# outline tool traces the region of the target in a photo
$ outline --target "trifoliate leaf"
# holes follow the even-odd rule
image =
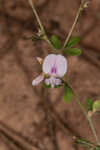
[[[61,47],[61,42],[60,41],[56,35],[52,35],[51,40],[50,40],[52,44],[55,49],[61,49],[62,45]]]
[[[65,48],[70,48],[68,47],[74,46],[80,42],[80,37],[72,37],[72,39],[68,41],[68,42],[65,46]]]
[[[75,48],[67,48],[69,49],[65,49],[64,52],[68,55],[73,56],[77,56],[81,55],[82,51],[81,49]]]

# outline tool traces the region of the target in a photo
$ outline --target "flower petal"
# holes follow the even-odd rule
[[[50,79],[48,77],[46,80],[45,78],[45,83],[46,85],[50,85]]]
[[[65,57],[61,55],[57,55],[56,60],[56,65],[55,65],[57,69],[57,76],[59,77],[63,77],[67,71],[67,61]]]
[[[61,85],[61,79],[57,78],[56,78],[52,76],[52,77],[45,79],[45,84],[47,85],[51,85],[52,88],[56,87],[55,86],[55,85],[59,86],[57,85]]]
[[[53,54],[50,54],[47,56],[46,57],[44,60],[43,64],[43,68],[42,68],[44,73],[46,74],[50,74],[51,70],[54,65],[55,64],[57,55]]]
[[[56,80],[55,78],[55,84],[57,85],[61,85],[62,82],[61,79],[57,78]]]
[[[40,75],[37,77],[32,81],[32,85],[35,86],[39,84],[39,83],[43,81],[44,77],[43,73],[42,75]]]

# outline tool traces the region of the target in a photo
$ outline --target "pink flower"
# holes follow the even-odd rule
[[[61,85],[62,82],[61,79],[65,74],[67,71],[67,61],[65,57],[61,55],[51,54],[49,54],[44,60],[42,66],[43,74],[42,74],[39,76],[34,80],[33,80],[32,84],[33,86],[38,85],[41,81],[45,80],[44,81],[46,85],[50,85],[52,88],[56,85]],[[48,75],[48,78],[44,76],[47,75]]]

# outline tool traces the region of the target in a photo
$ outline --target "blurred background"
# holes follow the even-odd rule
[[[63,88],[50,90],[44,89],[41,84],[37,87],[32,87],[32,81],[41,71],[41,67],[37,61],[36,57],[44,58],[47,54],[50,47],[44,42],[33,42],[30,38],[33,34],[37,32],[39,27],[27,0],[16,0],[12,1],[0,0],[0,150],[39,150],[68,150],[66,149],[75,150],[82,149],[81,147],[77,147],[74,143],[73,136],[82,137],[95,142],[94,138],[89,127],[88,123],[75,100],[70,103],[66,104],[63,100]],[[83,50],[83,54],[78,57],[68,57],[68,69],[67,78],[77,93],[83,104],[84,105],[87,98],[91,98],[95,100],[100,99],[100,0],[91,0],[88,8],[82,13],[78,23],[74,31],[73,36],[81,36],[81,41],[79,47]],[[57,34],[63,43],[74,20],[75,16],[80,4],[80,0],[34,0],[35,5],[43,24],[44,25],[49,36],[53,34]],[[99,139],[100,139],[100,115],[97,114],[92,117],[94,122]]]

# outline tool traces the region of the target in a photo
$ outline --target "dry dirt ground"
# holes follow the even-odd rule
[[[36,59],[37,56],[44,58],[46,55],[48,50],[50,49],[46,43],[42,42],[38,42],[34,43],[30,40],[26,40],[33,35],[33,33],[37,31],[38,27],[35,18],[29,5],[27,0],[16,0],[12,1],[0,0],[0,150],[63,150],[75,150],[82,149],[74,144],[73,136],[77,136],[89,139],[90,140],[95,141],[90,129],[88,123],[74,99],[71,103],[67,104],[63,101],[62,97],[63,93],[63,89],[50,90],[44,89],[41,84],[39,87],[33,88],[31,84],[32,80],[42,71]],[[83,50],[83,54],[79,57],[68,57],[68,72],[67,77],[73,87],[79,96],[83,105],[87,97],[90,97],[94,99],[100,99],[100,0],[91,0],[91,2],[88,9],[84,11],[79,20],[79,22],[73,35],[77,35],[82,37],[81,44],[79,45]],[[37,0],[35,2],[38,12],[43,23],[47,31],[49,36],[52,34],[57,34],[63,42],[73,22],[76,13],[80,3],[80,0]],[[100,116],[96,114],[93,118],[99,139],[100,139]]]

